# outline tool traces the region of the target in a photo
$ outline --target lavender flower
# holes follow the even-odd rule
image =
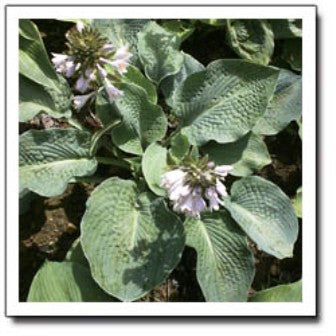
[[[103,51],[111,51],[115,49],[114,45],[110,43],[106,43],[106,45],[105,43],[101,49]]]
[[[228,196],[225,185],[222,182],[232,169],[232,166],[217,166],[212,162],[207,162],[206,164],[201,160],[198,164],[192,163],[187,165],[187,164],[173,170],[166,172],[162,177],[160,186],[167,190],[168,198],[172,201],[174,211],[179,212],[191,217],[199,217],[201,212],[206,211],[217,211],[224,204],[220,197],[224,197]]]
[[[90,85],[90,79],[88,78],[86,78],[82,75],[81,75],[76,82],[75,87],[76,90],[82,93],[83,93],[89,89]]]
[[[66,78],[75,77],[75,90],[83,94],[90,89],[96,90],[99,86],[104,85],[110,101],[114,101],[123,95],[123,92],[114,86],[113,83],[121,81],[120,76],[127,72],[127,68],[129,65],[129,61],[132,56],[128,49],[127,45],[117,48],[112,44],[96,30],[89,26],[85,26],[82,21],[78,21],[75,28],[73,28],[66,34],[68,51],[64,54],[53,53],[52,61],[57,72],[63,74]],[[79,95],[74,98],[74,105],[78,110],[84,106],[86,102],[84,98]],[[110,68],[105,67],[106,64],[110,65]]]
[[[80,109],[84,107],[84,106],[87,102],[87,101],[96,93],[92,92],[86,95],[80,95],[74,96],[73,101],[75,108],[75,109],[79,111]]]
[[[119,97],[123,96],[123,92],[115,87],[108,79],[105,79],[105,88],[107,92],[110,102],[112,102],[119,98]]]
[[[82,33],[82,32],[84,28],[84,23],[82,21],[79,21],[76,23],[76,27],[79,32]]]
[[[71,77],[74,73],[75,71],[76,65],[73,61],[73,57],[66,55],[62,54],[52,53],[53,56],[52,61],[54,63],[56,71],[63,74],[67,77]]]

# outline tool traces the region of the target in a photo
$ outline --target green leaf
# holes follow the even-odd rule
[[[173,19],[164,20],[162,24],[163,28],[176,34],[180,40],[182,42],[188,38],[195,30],[195,29],[194,25],[190,22],[186,22],[186,20],[181,20],[177,19],[177,20]]]
[[[204,70],[204,66],[194,58],[191,55],[181,52],[184,56],[184,60],[181,68],[177,74],[169,76],[162,80],[160,87],[166,99],[167,104],[172,107],[174,106],[174,94],[188,76],[194,73]]]
[[[190,145],[187,136],[186,136],[180,132],[179,132],[173,136],[170,142],[171,148],[169,149],[169,153],[173,158],[178,160],[182,160],[188,152],[190,147]]]
[[[160,140],[164,137],[167,129],[167,120],[165,115],[161,108],[157,105],[152,104],[148,99],[146,92],[141,88],[135,85],[127,83],[120,84],[120,88],[125,94],[114,103],[123,119],[123,123],[112,131],[112,137],[115,144],[124,151],[129,153],[141,155],[146,147],[153,142]]]
[[[67,81],[63,76],[59,75],[58,76],[57,90],[54,89],[49,87],[45,87],[45,89],[49,94],[52,98],[55,105],[56,109],[60,113],[62,113],[63,117],[70,117],[72,112],[71,113],[71,108],[73,95],[71,90]]]
[[[252,174],[256,171],[271,163],[271,159],[266,145],[260,136],[251,132],[246,135],[235,142],[223,144],[219,144],[214,141],[211,141],[201,148],[203,152],[209,155],[210,160],[214,161],[218,165],[232,165],[233,169],[229,174],[236,176],[247,176]]]
[[[142,168],[143,174],[150,189],[154,193],[159,196],[165,196],[166,194],[165,190],[160,187],[160,183],[162,176],[166,171],[167,167],[167,150],[163,147],[156,143],[152,143],[151,145],[147,147],[142,159]]]
[[[137,48],[138,34],[143,28],[149,20],[147,19],[93,19],[91,25],[98,29],[102,35],[107,37],[111,43],[118,47],[128,45],[130,50],[133,55],[130,60],[131,64],[140,65]]]
[[[55,118],[67,118],[71,116],[71,101],[72,95],[70,89],[62,94],[45,87],[21,75],[19,77],[19,121],[24,122],[28,121],[41,112],[44,112]]]
[[[89,262],[93,277],[105,291],[123,301],[132,301],[139,298],[164,281],[179,261],[184,247],[184,239],[183,225],[178,217],[168,210],[163,200],[150,193],[140,193],[134,181],[118,179],[114,177],[105,181],[97,187],[91,195],[87,203],[87,209],[81,223],[81,243],[85,254]]]
[[[25,122],[31,119],[36,115],[42,111],[54,117],[60,117],[60,115],[57,111],[54,103],[51,97],[42,86],[36,83],[21,75],[19,77],[19,122]]]
[[[57,91],[60,91],[58,84],[58,77],[51,63],[50,62],[42,40],[37,28],[30,20],[24,19],[19,19],[19,29],[20,33],[19,40],[19,72],[33,81],[45,87],[49,87]]]
[[[237,301],[247,301],[247,293],[252,283],[254,275],[254,264],[253,257],[247,246],[247,241],[246,237],[239,228],[226,211],[212,213],[204,214],[201,219],[188,219],[185,223],[187,242],[188,245],[196,249],[197,253],[197,278],[207,302],[208,301],[224,301],[228,302]]]
[[[79,263],[66,261],[64,262],[54,262],[46,261],[36,274],[30,288],[27,301],[30,302],[101,302],[116,301],[111,297],[102,291],[93,280],[88,269]]]
[[[292,200],[292,201],[296,215],[298,216],[296,217],[302,218],[302,187],[298,188],[295,196]]]
[[[26,188],[42,196],[50,197],[62,194],[65,190],[70,179],[76,176],[84,176],[93,174],[98,164],[94,158],[89,157],[89,152],[91,140],[90,133],[81,131],[76,129],[49,129],[47,130],[29,130],[20,136],[19,145],[19,167],[20,191]]]
[[[268,105],[265,113],[258,121],[253,130],[257,133],[267,135],[275,135],[286,127],[292,120],[296,120],[301,116],[302,106],[302,85],[301,76],[295,74],[290,71],[281,68],[276,88],[272,98]]]
[[[224,198],[226,208],[230,211],[231,215],[247,234],[258,246],[262,250],[280,259],[288,257],[292,257],[294,244],[298,235],[298,222],[292,205],[290,200],[277,185],[260,177],[253,176],[244,178],[234,183],[231,189],[231,198]]]
[[[256,293],[248,300],[251,302],[302,302],[302,280],[286,285],[280,285],[263,290]]]
[[[106,94],[105,90],[101,89],[97,92],[95,103],[95,106],[96,114],[103,126],[107,126],[117,119],[120,119],[120,116],[114,104],[110,102]]]
[[[68,251],[65,258],[65,261],[68,261],[79,264],[88,269],[89,269],[89,264],[84,254],[82,247],[80,243],[80,239],[78,237],[73,243],[71,247]]]
[[[145,71],[147,77],[158,85],[165,77],[178,73],[181,67],[183,62],[183,56],[178,49],[181,41],[175,34],[166,30],[153,21],[147,23],[143,30],[138,35],[139,38],[138,45],[139,56]]]
[[[271,19],[273,20],[269,20],[270,24],[271,24],[275,39],[284,39],[291,38],[302,37],[302,20],[300,19]]]
[[[273,32],[269,23],[265,20],[261,20],[253,19],[249,20],[233,19],[227,19],[227,35],[228,41],[233,50],[241,57],[256,63],[266,65],[269,63],[273,53],[274,47],[274,39]]]
[[[158,103],[157,102],[157,98],[156,87],[143,75],[139,69],[133,66],[129,66],[127,69],[127,73],[123,75],[123,79],[133,84],[137,85],[145,90],[148,96],[148,99],[154,104]]]
[[[259,65],[244,60],[229,60],[225,59],[211,62],[205,71],[198,72],[190,75],[178,89],[174,95],[174,112],[180,121],[183,128],[183,133],[187,135],[190,142],[197,145],[202,145],[211,140],[223,143],[236,141],[251,130],[256,122],[264,113],[268,103],[274,91],[279,71],[273,68]]]
[[[282,56],[285,61],[288,62],[293,70],[301,72],[302,66],[302,40],[298,38],[294,38],[296,39],[288,39],[284,41],[283,47],[283,51]]]

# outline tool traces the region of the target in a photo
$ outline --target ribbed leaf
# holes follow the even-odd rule
[[[247,240],[244,234],[226,211],[219,212],[204,214],[201,219],[188,219],[185,223],[187,242],[188,245],[196,249],[197,253],[197,278],[205,297],[207,301],[247,301],[247,293],[251,285],[254,275],[254,264],[253,257],[247,246]]]
[[[155,85],[144,76],[139,69],[133,66],[129,66],[127,69],[127,73],[125,74],[124,75],[124,80],[136,85],[137,85],[145,90],[148,96],[148,99],[154,104],[158,103],[157,102],[157,96],[156,89]]]
[[[183,56],[179,51],[180,40],[177,35],[166,30],[153,21],[147,23],[143,30],[138,35],[138,48],[139,56],[147,77],[157,84],[158,84],[166,77],[177,73],[181,68],[183,61]]]
[[[117,109],[114,104],[110,102],[105,91],[105,90],[100,89],[97,93],[95,103],[95,107],[96,115],[99,119],[103,126],[107,126],[117,119],[121,119]]]
[[[220,143],[232,142],[240,138],[252,129],[257,120],[262,116],[273,93],[279,72],[273,68],[263,66],[240,60],[225,60],[212,61],[205,71],[198,72],[190,75],[178,89],[174,96],[174,111],[180,120],[183,131],[188,137],[190,142],[201,146],[210,140],[214,140]]]
[[[258,20],[254,19],[250,20],[244,19],[245,20],[237,19],[227,19],[227,34],[228,42],[236,53],[243,58],[259,64],[267,65],[270,61],[274,47],[274,38],[272,29],[267,20]]]
[[[85,254],[89,262],[93,277],[104,290],[114,296],[124,301],[130,301],[138,299],[163,281],[175,267],[180,259],[184,246],[184,239],[183,225],[177,216],[168,210],[162,199],[156,197],[150,193],[139,193],[137,186],[134,181],[111,178],[99,185],[91,195],[87,203],[87,208],[81,224],[81,243]]]
[[[170,141],[170,146],[171,146],[169,150],[170,157],[171,157],[175,160],[179,161],[183,159],[189,151],[190,145],[188,139],[185,135],[180,132],[179,132],[173,136]]]
[[[123,119],[123,123],[112,131],[113,142],[121,149],[126,152],[134,154],[142,154],[143,150],[150,144],[163,138],[166,132],[167,126],[167,120],[165,115],[161,108],[157,105],[152,104],[148,99],[146,92],[141,88],[135,85],[127,83],[124,83],[119,86],[124,93],[124,96],[119,99],[114,103]]]
[[[50,129],[38,131],[36,130],[31,130],[25,133],[20,136],[19,153],[19,163],[20,191],[26,188],[43,196],[49,197],[58,195],[63,193],[66,188],[68,182],[72,177],[89,175],[93,174],[96,169],[97,163],[95,159],[89,157],[89,153],[91,138],[89,133],[73,129]]]
[[[302,302],[302,280],[286,285],[280,285],[263,290],[256,293],[248,300],[251,302]]]
[[[91,24],[100,31],[101,34],[105,36],[117,47],[125,45],[129,46],[130,50],[133,55],[131,59],[131,64],[139,65],[138,52],[136,47],[138,40],[138,34],[149,20],[147,19],[94,19]]]
[[[89,264],[84,254],[82,247],[80,243],[80,239],[78,237],[73,243],[71,247],[68,251],[65,258],[65,261],[69,261],[71,262],[80,264],[84,267],[88,269],[89,269]]]
[[[19,40],[19,72],[23,75],[45,87],[49,87],[59,92],[58,83],[58,77],[51,63],[50,62],[42,40],[37,28],[30,20],[24,19],[19,19],[19,29],[20,33]]]
[[[297,238],[298,232],[298,222],[293,207],[289,198],[284,194],[280,188],[271,182],[259,177],[252,176],[244,178],[234,183],[231,189],[231,199],[225,198],[225,204],[232,216],[248,235],[258,246],[262,250],[280,259],[288,257],[292,257],[294,244]]]
[[[269,20],[270,24],[271,24],[275,39],[284,39],[291,38],[302,37],[302,20],[300,19],[271,19],[273,20]]]
[[[54,262],[46,261],[37,273],[34,278],[30,288],[27,301],[30,302],[100,302],[115,301],[112,297],[103,292],[91,277],[90,270],[79,263],[66,261],[64,262]]]
[[[43,112],[55,118],[67,118],[71,116],[71,102],[72,94],[67,84],[62,88],[65,90],[60,93],[48,88],[42,86],[21,75],[19,77],[19,121],[24,122],[28,121],[41,112]]]
[[[272,135],[276,134],[286,127],[292,120],[296,120],[301,116],[302,104],[302,85],[301,76],[297,75],[290,71],[281,68],[275,91],[265,113],[258,121],[253,130],[257,133],[267,135]]]
[[[174,93],[176,92],[178,88],[184,81],[188,76],[194,73],[204,70],[204,66],[200,63],[194,58],[190,55],[182,52],[184,56],[184,60],[181,68],[178,73],[167,77],[162,81],[160,87],[166,99],[166,103],[170,106],[175,106],[173,101],[174,97]]]
[[[44,88],[40,85],[36,83],[21,75],[19,77],[19,122],[25,122],[31,119],[36,115],[42,111],[54,117],[58,117],[61,115],[57,111],[54,103],[51,97]]]
[[[235,176],[247,176],[267,165],[271,163],[271,159],[266,145],[260,136],[251,132],[238,140],[231,143],[221,144],[211,141],[201,148],[203,152],[209,155],[210,160],[214,161],[218,165],[232,165],[234,169],[229,173]]]
[[[152,143],[146,150],[143,156],[142,161],[142,171],[148,185],[151,190],[157,195],[161,196],[165,196],[166,194],[165,190],[160,187],[160,183],[162,176],[166,171],[167,167],[167,150],[163,147],[156,143]]]
[[[163,20],[162,26],[167,30],[172,32],[176,34],[182,42],[188,38],[195,30],[194,24],[191,22],[187,20],[171,19],[166,19],[168,20]]]

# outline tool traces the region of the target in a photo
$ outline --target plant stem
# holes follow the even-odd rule
[[[122,120],[118,119],[112,122],[104,128],[97,132],[92,136],[92,142],[90,150],[90,154],[93,155],[94,155],[98,144],[99,139],[101,138],[103,134],[110,130],[121,123],[121,121]]]
[[[73,126],[78,129],[84,131],[89,131],[82,125],[81,125],[79,121],[71,117],[72,118],[69,118],[65,121],[69,121],[67,122],[72,126]]]

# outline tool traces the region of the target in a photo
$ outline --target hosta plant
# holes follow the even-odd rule
[[[32,193],[47,197],[62,195],[69,183],[93,183],[95,187],[88,199],[80,226],[80,236],[62,262],[46,261],[36,274],[28,295],[28,301],[132,301],[140,299],[167,279],[179,263],[186,245],[197,252],[196,277],[206,301],[246,301],[255,275],[255,263],[251,248],[253,242],[261,250],[279,259],[291,258],[298,235],[298,220],[290,198],[274,183],[258,175],[260,169],[272,162],[264,140],[264,136],[276,134],[301,115],[301,75],[269,64],[273,54],[275,40],[290,36],[286,41],[299,40],[299,27],[290,20],[271,21],[257,20],[74,20],[75,24],[66,34],[63,52],[47,51],[37,28],[31,20],[20,20],[20,121],[24,123],[47,114],[52,122],[41,129],[29,129],[20,135],[19,171],[20,176],[20,201]],[[237,57],[217,59],[205,65],[182,49],[182,43],[198,32],[200,26],[226,30],[227,42]],[[255,301],[268,295],[253,296]]]

